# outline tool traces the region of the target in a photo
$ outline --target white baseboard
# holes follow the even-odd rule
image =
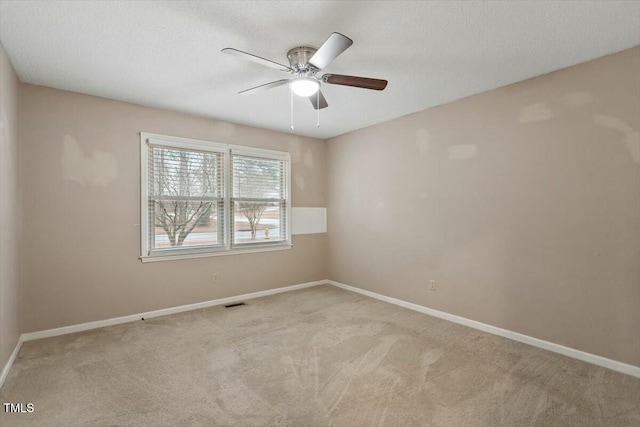
[[[603,367],[629,375],[640,378],[640,367],[635,366],[561,345],[483,323],[423,306],[387,296],[352,286],[329,280],[326,282],[337,287],[396,305],[456,323],[489,333],[507,338],[557,353],[586,362]]]
[[[22,344],[22,337],[20,337],[13,351],[5,365],[2,370],[0,374],[0,389],[1,389],[18,354]]]
[[[224,305],[245,300],[257,298],[325,284],[327,284],[326,280],[317,281],[294,285],[230,297],[196,303],[124,316],[63,327],[22,334],[21,341],[28,341],[74,333],[124,323],[137,321],[143,318],[147,319],[188,311],[220,305]]]
[[[124,323],[137,321],[144,317],[145,319],[236,302],[327,284],[406,308],[496,335],[534,346],[629,375],[640,378],[640,367],[624,363],[522,334],[430,308],[341,283],[330,280],[322,280],[213,300],[114,318],[23,334],[14,351],[0,374],[0,387],[1,387],[17,355],[23,341],[28,341],[37,339],[62,335]]]

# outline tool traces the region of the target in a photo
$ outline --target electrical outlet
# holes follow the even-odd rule
[[[437,287],[436,280],[430,280],[430,290],[432,291],[436,291]]]
[[[212,282],[214,283],[218,282],[219,278],[219,273],[214,273],[212,277]]]

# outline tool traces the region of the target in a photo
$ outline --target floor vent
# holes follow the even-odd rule
[[[240,302],[236,303],[225,305],[225,308],[230,308],[240,306],[246,305],[245,302]]]

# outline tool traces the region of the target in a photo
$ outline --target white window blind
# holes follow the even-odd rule
[[[287,224],[288,208],[286,175],[287,177],[287,160],[274,158],[264,158],[243,154],[238,154],[232,151],[231,161],[232,165],[232,196],[231,200],[233,217],[232,238],[232,246],[255,245],[286,241],[288,233]]]
[[[290,200],[289,178],[290,158],[288,153],[143,133],[141,137],[141,258],[144,262],[256,251],[287,249],[291,247],[289,220]]]

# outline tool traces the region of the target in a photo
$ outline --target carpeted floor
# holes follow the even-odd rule
[[[64,336],[25,343],[0,394],[0,402],[34,403],[34,413],[0,414],[0,426],[372,426],[640,426],[640,379],[628,376],[329,286],[318,287],[247,301],[247,305],[233,308],[216,307]]]

